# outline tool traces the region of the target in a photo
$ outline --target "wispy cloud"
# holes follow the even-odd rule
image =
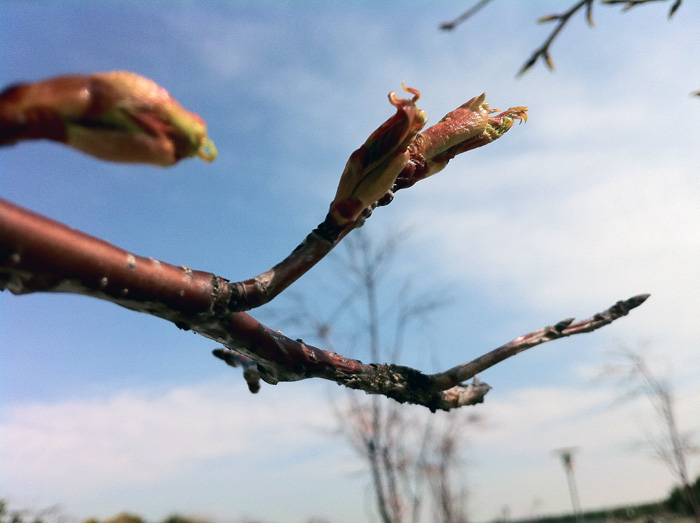
[[[111,395],[50,403],[43,402],[23,403],[6,406],[0,428],[4,493],[42,498],[47,504],[60,500],[80,499],[89,505],[91,499],[101,499],[107,491],[117,492],[145,488],[197,474],[203,463],[214,461],[228,462],[242,459],[259,463],[286,462],[292,468],[314,462],[312,449],[326,444],[324,435],[334,423],[333,415],[322,395],[311,393],[303,387],[287,388],[285,392],[269,388],[259,396],[251,396],[239,379],[234,386],[219,382],[160,390],[139,389],[123,390]],[[219,481],[226,483],[231,472],[219,471]],[[122,499],[122,509],[129,509],[129,499]]]

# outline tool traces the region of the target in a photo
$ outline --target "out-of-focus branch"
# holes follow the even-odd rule
[[[25,140],[46,139],[59,142],[101,159],[109,161],[147,163],[162,166],[172,165],[184,158],[198,156],[207,161],[214,161],[218,152],[208,136],[206,124],[200,116],[185,109],[164,88],[147,78],[126,71],[113,71],[102,73],[64,75],[30,83],[13,84],[0,92],[0,146],[11,145]]]
[[[622,4],[623,6],[623,11],[627,11],[637,6],[653,2],[665,2],[670,0],[602,0],[602,3],[611,5]],[[668,18],[672,18],[675,13],[681,5],[682,0],[674,0],[674,1],[669,11]]]
[[[525,63],[517,74],[519,77],[528,70],[536,63],[538,59],[542,58],[549,70],[554,70],[554,63],[549,51],[551,45],[572,16],[578,11],[586,6],[586,15],[587,21],[590,26],[594,25],[592,14],[592,7],[594,0],[583,0],[573,5],[569,10],[559,14],[548,15],[540,18],[537,23],[543,23],[555,21],[559,23],[540,48],[536,49],[530,59]]]
[[[592,13],[592,8],[595,0],[580,0],[563,13],[547,15],[537,19],[538,23],[557,22],[557,25],[542,45],[537,49],[533,53],[516,75],[521,76],[538,62],[541,58],[549,70],[554,70],[554,63],[550,53],[550,48],[554,41],[573,15],[581,9],[586,7],[586,19],[591,28],[594,24]],[[441,30],[452,30],[458,25],[467,20],[488,4],[490,0],[481,0],[454,20],[440,25]],[[627,11],[637,6],[653,2],[666,2],[670,0],[601,0],[601,4],[612,5],[623,4],[623,11]],[[674,0],[668,15],[671,19],[681,5],[682,0]]]
[[[691,485],[687,462],[690,455],[698,453],[700,450],[688,435],[681,433],[677,421],[674,399],[671,383],[667,380],[659,377],[656,370],[650,366],[642,355],[629,349],[621,349],[613,354],[623,358],[623,363],[605,365],[601,378],[619,378],[619,385],[627,389],[623,397],[629,399],[641,393],[646,396],[656,411],[659,419],[659,424],[666,434],[659,438],[649,435],[648,442],[657,457],[661,459],[681,483],[682,489],[697,522],[700,523],[700,505]]]
[[[440,26],[440,29],[445,30],[452,30],[465,21],[473,16],[490,2],[492,0],[480,0],[480,1],[456,18],[451,21],[442,23]]]
[[[464,386],[462,382],[489,367],[528,348],[562,337],[594,330],[608,324],[642,303],[648,296],[643,295],[621,302],[604,312],[582,322],[574,323],[570,320],[526,335],[473,361],[435,375],[427,375],[413,368],[383,364],[367,364],[322,350],[286,336],[265,326],[246,313],[234,310],[229,304],[236,299],[228,280],[207,272],[198,271],[139,256],[0,199],[0,287],[18,295],[39,292],[64,292],[95,297],[138,311],[166,319],[182,329],[191,330],[220,343],[230,350],[255,362],[256,368],[246,359],[235,360],[246,368],[258,371],[260,379],[270,384],[318,377],[369,393],[385,395],[401,402],[417,403],[433,410],[446,410],[482,402],[490,386],[477,380]],[[258,380],[254,375],[248,382],[249,386]]]

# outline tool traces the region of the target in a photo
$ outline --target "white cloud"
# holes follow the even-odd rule
[[[314,462],[312,449],[327,442],[322,432],[333,426],[334,418],[324,395],[317,386],[283,385],[275,388],[267,387],[254,397],[239,383],[235,386],[223,383],[213,383],[162,390],[137,389],[121,391],[109,396],[75,399],[53,403],[39,402],[8,405],[4,410],[1,432],[4,495],[21,495],[35,500],[39,495],[47,505],[59,500],[80,500],[89,507],[91,499],[100,499],[106,491],[119,492],[141,487],[151,488],[155,485],[191,475],[206,462],[246,458],[262,463],[293,463]],[[128,499],[123,499],[122,509],[139,510],[139,506],[130,506]],[[224,483],[232,479],[225,474],[219,479]]]
[[[472,464],[469,475],[473,480],[473,496],[477,501],[475,519],[499,512],[506,499],[513,517],[528,517],[538,513],[565,513],[571,509],[563,469],[555,450],[566,447],[578,447],[575,456],[575,470],[583,507],[587,509],[616,506],[659,499],[669,492],[674,480],[663,464],[636,448],[634,444],[644,440],[644,427],[651,410],[644,397],[624,404],[614,404],[615,393],[601,388],[529,387],[503,397],[491,398],[482,408],[487,421],[486,429],[471,439],[470,452]],[[687,429],[698,429],[694,408],[700,398],[695,395],[685,397],[679,403],[678,416]],[[700,464],[696,458],[690,461],[691,469],[697,475]]]

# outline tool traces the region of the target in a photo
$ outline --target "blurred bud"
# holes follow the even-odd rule
[[[0,145],[9,144],[25,139],[48,139],[61,142],[96,157],[109,161],[146,163],[165,166],[174,164],[183,158],[197,156],[207,161],[214,160],[217,153],[213,142],[208,138],[206,124],[199,116],[184,109],[165,89],[148,79],[129,72],[117,71],[87,75],[67,75],[32,83],[14,85],[0,93]]]
[[[549,54],[545,52],[543,55],[543,57],[547,67],[550,71],[554,71],[555,69],[554,61],[553,60]]]
[[[586,20],[590,27],[594,27],[596,25],[595,24],[592,11],[593,9],[593,5],[592,3],[588,3],[586,7]]]
[[[374,131],[364,144],[350,156],[340,180],[336,195],[330,207],[329,216],[338,225],[342,226],[356,221],[366,209],[373,205],[390,191],[398,175],[403,169],[410,158],[408,148],[426,121],[425,113],[416,107],[415,103],[420,97],[419,91],[403,86],[404,90],[414,95],[412,99],[398,98],[395,92],[389,93],[389,102],[397,108],[397,113]]]
[[[418,181],[440,172],[452,158],[459,154],[485,145],[499,138],[512,127],[514,120],[527,121],[527,107],[515,107],[496,114],[497,110],[491,110],[485,99],[485,93],[472,99],[448,114],[435,125],[418,134],[409,149],[410,160],[397,178],[395,190],[410,187]]]
[[[549,14],[551,15],[546,15],[539,18],[536,22],[539,23],[546,23],[562,19],[561,15],[555,14]]]

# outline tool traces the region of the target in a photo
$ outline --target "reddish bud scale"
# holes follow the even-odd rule
[[[389,93],[389,100],[397,109],[396,113],[373,132],[363,145],[350,156],[340,180],[336,195],[330,207],[329,215],[336,224],[342,226],[357,221],[364,210],[373,205],[391,190],[398,174],[404,167],[409,159],[408,148],[425,122],[425,113],[414,105],[421,95],[416,89],[403,88],[415,96],[411,99],[398,98],[395,92]]]

